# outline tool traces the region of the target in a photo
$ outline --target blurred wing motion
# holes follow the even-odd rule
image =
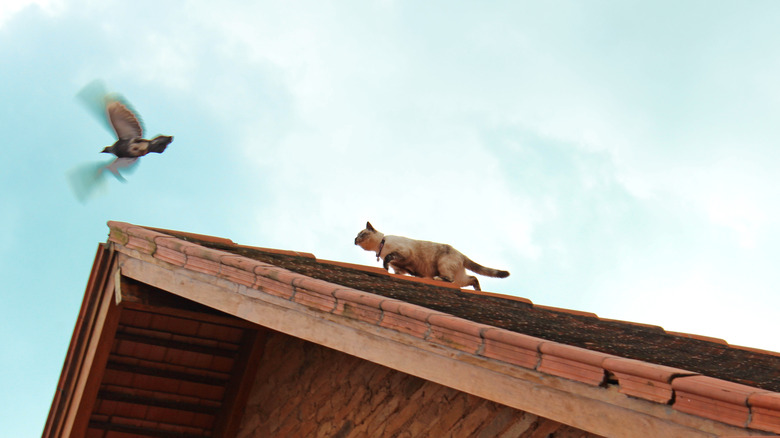
[[[106,102],[108,95],[105,85],[101,80],[95,80],[83,88],[76,96],[89,112],[100,121],[109,132],[115,132],[106,113]]]
[[[109,93],[103,81],[99,80],[94,80],[79,91],[76,96],[79,100],[94,117],[98,119],[108,131],[115,134],[121,139],[120,129],[124,136],[133,133],[137,133],[136,137],[141,137],[143,129],[141,120],[135,115],[136,113],[132,107],[122,96],[117,93]]]
[[[135,169],[138,160],[137,156],[133,158],[117,158],[112,162],[104,168],[109,171],[119,180],[123,182],[126,182],[125,178],[120,174],[119,169],[126,169],[128,173]]]
[[[107,186],[105,177],[104,168],[109,164],[106,162],[95,162],[84,164],[74,168],[68,172],[67,176],[72,190],[79,201],[83,203],[106,191]]]
[[[125,173],[131,173],[137,168],[138,158],[119,158],[108,161],[93,162],[80,165],[70,170],[67,175],[71,188],[78,199],[83,203],[100,195],[107,192],[107,171],[111,172],[119,181],[126,182],[126,179],[117,171],[122,168]]]

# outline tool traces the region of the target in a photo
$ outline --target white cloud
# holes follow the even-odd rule
[[[65,7],[65,0],[3,0],[0,4],[0,28],[11,19],[16,14],[27,8],[36,7],[48,15],[54,15],[62,11]]]

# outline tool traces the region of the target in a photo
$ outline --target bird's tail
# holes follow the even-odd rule
[[[164,152],[168,145],[173,141],[173,136],[168,136],[160,135],[150,140],[148,150],[149,152],[160,153]]]

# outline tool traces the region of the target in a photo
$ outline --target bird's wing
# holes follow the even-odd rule
[[[110,122],[119,139],[129,139],[143,136],[143,130],[140,121],[134,113],[124,104],[115,98],[108,96],[106,98],[106,112]]]
[[[67,175],[71,188],[79,201],[83,203],[89,200],[99,194],[105,192],[107,186],[105,176],[103,172],[108,163],[100,161],[82,164],[70,170]]]
[[[129,168],[137,162],[138,158],[136,156],[131,158],[118,158],[104,168],[108,170],[113,174],[120,180],[124,181],[124,179],[119,172],[119,168]]]
[[[115,132],[108,117],[106,110],[106,106],[108,93],[105,84],[100,80],[94,80],[84,87],[76,96],[80,102],[84,105],[89,112],[94,116],[111,132]]]

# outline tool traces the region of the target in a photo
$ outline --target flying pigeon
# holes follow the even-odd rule
[[[127,167],[135,163],[137,159],[151,152],[156,153],[162,153],[173,140],[172,136],[159,135],[150,140],[144,139],[142,126],[136,115],[125,104],[110,95],[106,97],[105,110],[109,121],[118,139],[113,145],[104,148],[101,152],[114,154],[117,158],[105,168],[112,172],[118,179],[123,179],[117,169]]]
[[[109,170],[118,180],[125,182],[124,177],[120,174],[119,169],[131,170],[137,162],[138,158],[152,152],[161,154],[172,141],[174,137],[161,135],[149,140],[143,138],[143,128],[140,119],[130,105],[119,95],[115,93],[108,93],[102,81],[95,80],[83,88],[77,95],[79,99],[93,115],[101,121],[107,129],[116,135],[117,141],[112,145],[104,148],[101,152],[113,154],[117,157],[110,162],[92,163],[85,164],[71,170],[68,175],[72,187],[77,197],[83,202],[94,195],[98,189],[105,187],[104,170]]]

